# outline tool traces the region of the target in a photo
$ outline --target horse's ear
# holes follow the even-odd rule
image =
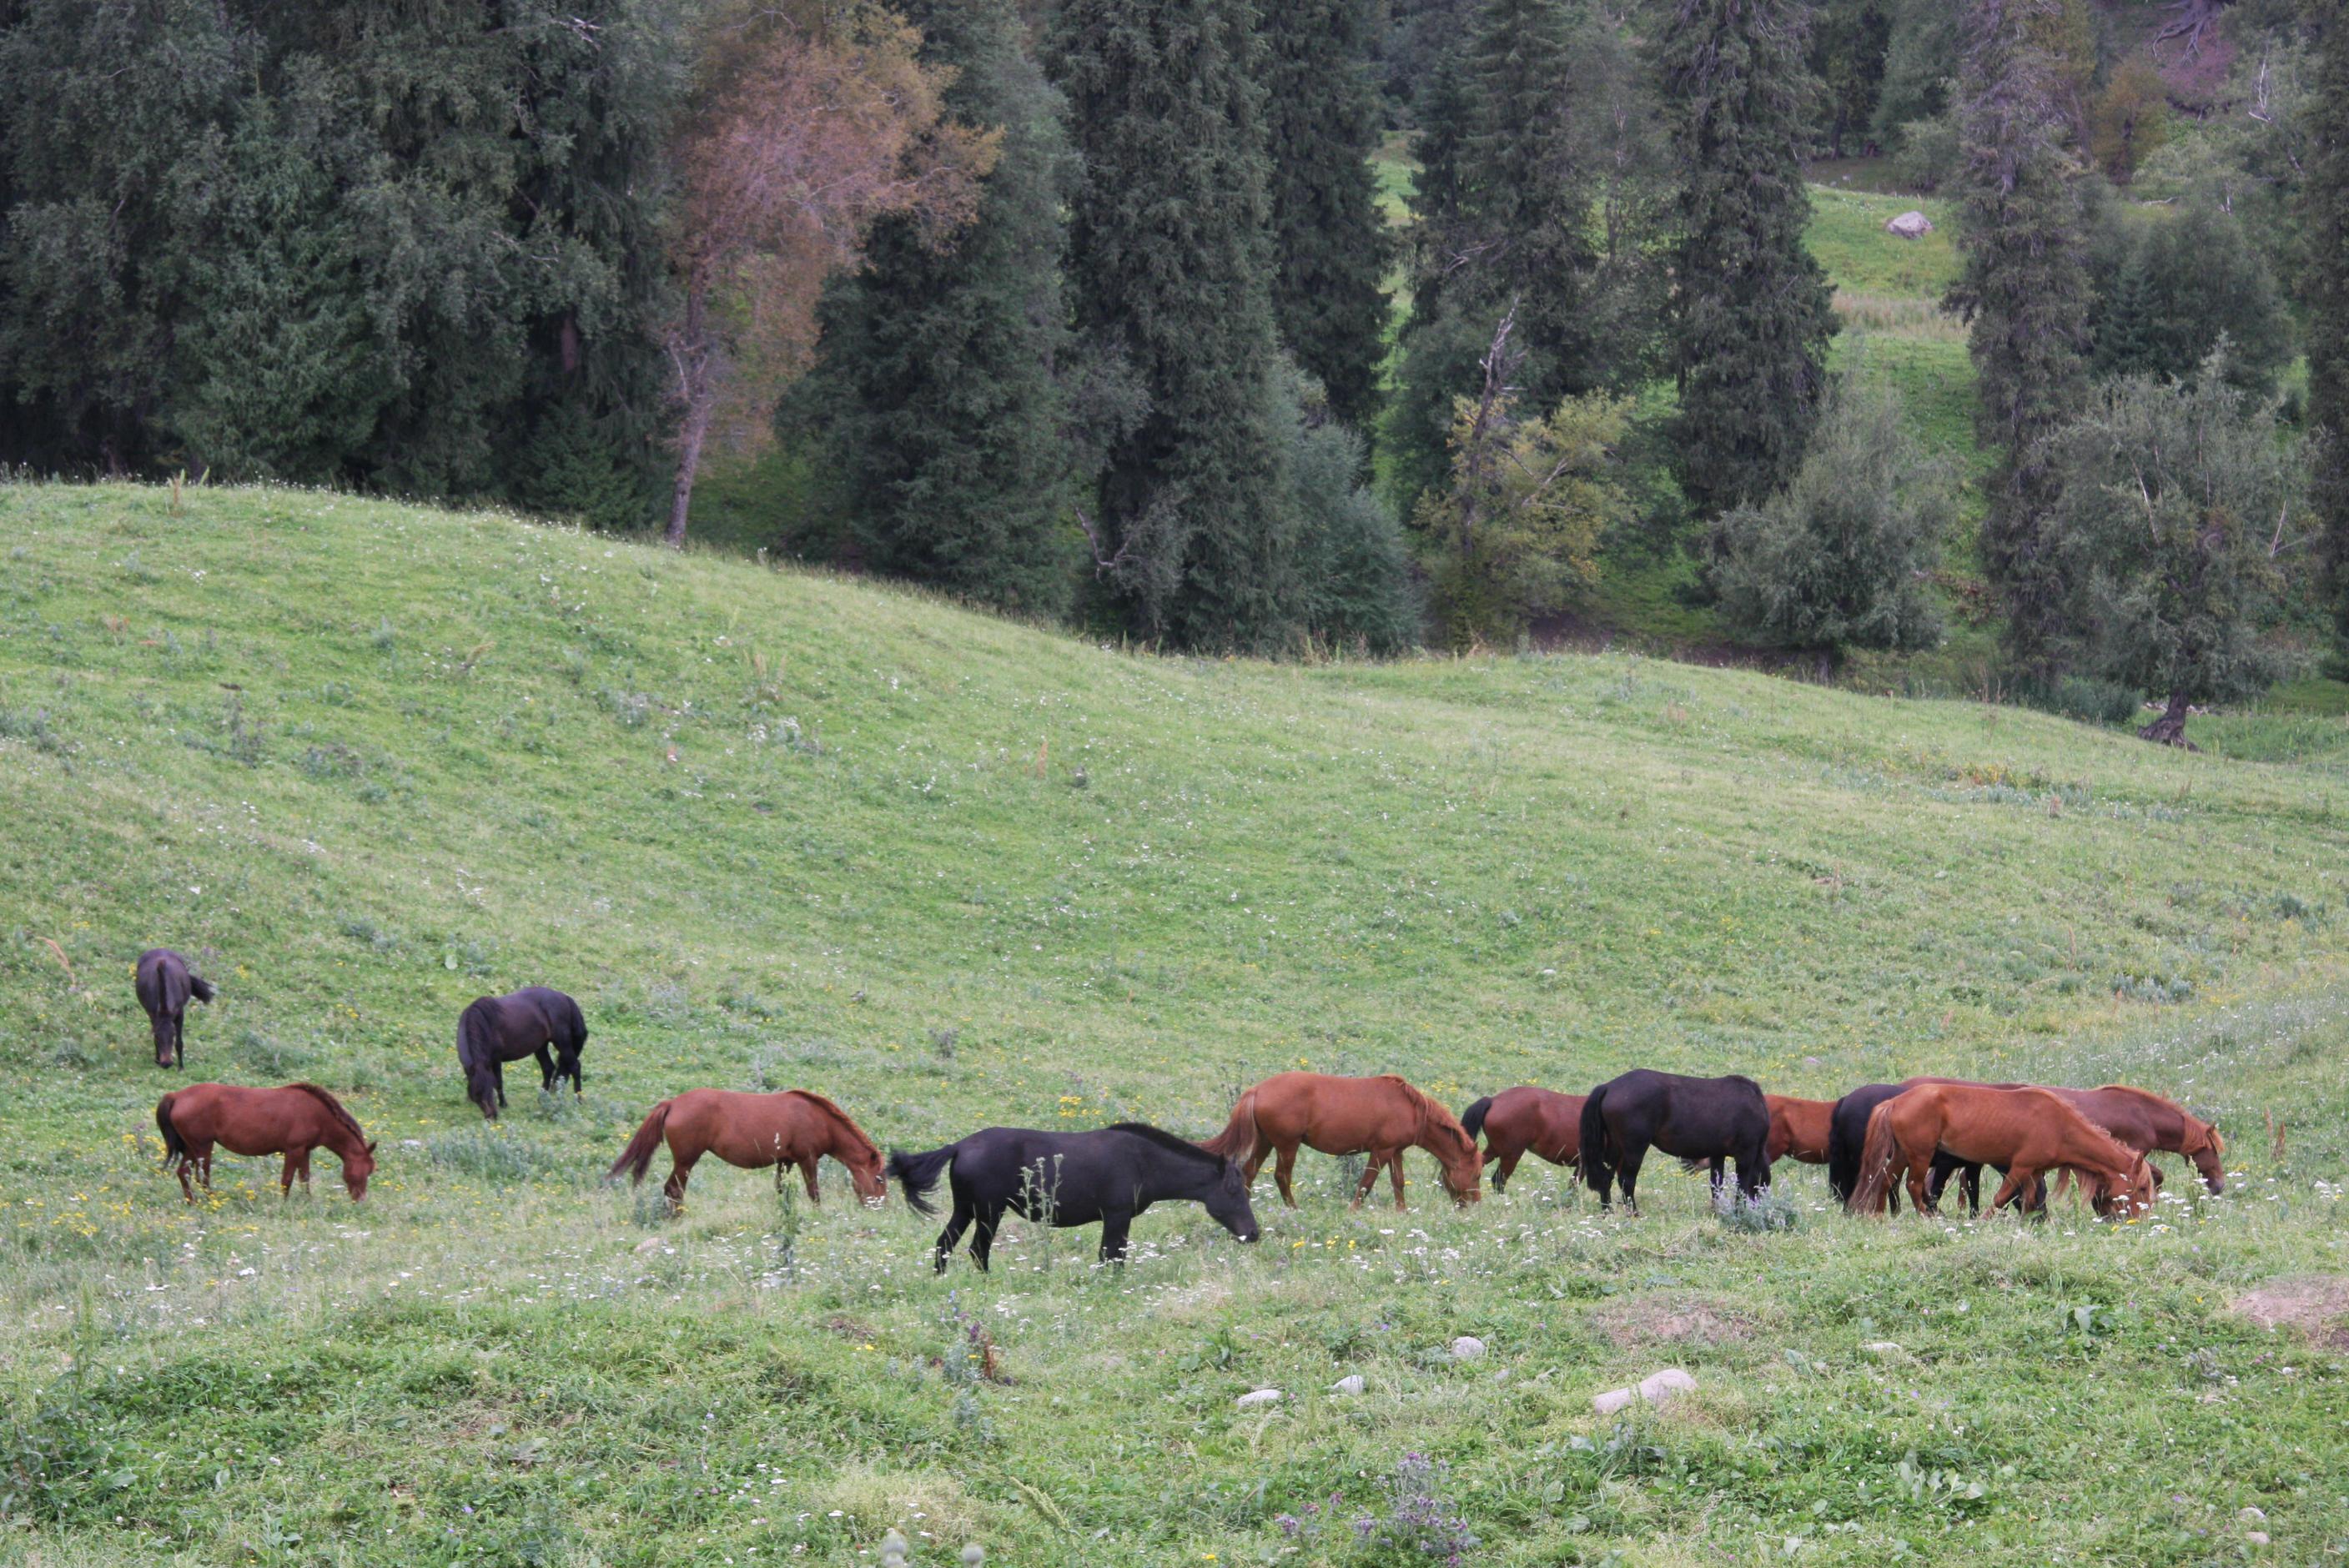
[[[371,1140],[365,1143],[365,1151],[371,1155],[375,1153],[377,1147],[377,1143]]]

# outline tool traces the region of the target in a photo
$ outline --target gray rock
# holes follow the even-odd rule
[[[1697,1386],[1693,1377],[1683,1369],[1673,1367],[1661,1370],[1642,1380],[1638,1386],[1638,1393],[1651,1404],[1661,1405],[1683,1393],[1693,1391]]]
[[[2239,1519],[2246,1522],[2254,1523],[2264,1522],[2266,1516],[2262,1510],[2255,1506],[2246,1506],[2239,1511]]]
[[[1349,1375],[1331,1385],[1331,1392],[1346,1395],[1359,1395],[1364,1393],[1366,1386],[1365,1379],[1360,1375]]]
[[[1486,1355],[1486,1345],[1479,1338],[1469,1336],[1462,1336],[1451,1342],[1450,1350],[1453,1359],[1464,1361],[1477,1359]]]
[[[1914,240],[1932,232],[1935,227],[1921,211],[1911,210],[1889,220],[1885,226],[1887,232],[1901,238]]]
[[[1283,1398],[1282,1391],[1277,1388],[1267,1387],[1254,1390],[1237,1397],[1236,1403],[1240,1408],[1246,1408],[1276,1404]]]
[[[1638,1396],[1634,1388],[1623,1387],[1610,1390],[1594,1397],[1592,1403],[1597,1412],[1601,1416],[1611,1415],[1630,1405]]]

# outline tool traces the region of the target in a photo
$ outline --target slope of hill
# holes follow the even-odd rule
[[[1305,667],[1140,658],[880,588],[532,526],[296,492],[0,487],[9,567],[0,584],[0,1276],[9,1295],[0,1486],[30,1562],[856,1563],[895,1524],[935,1563],[974,1542],[1004,1563],[1441,1561],[1381,1532],[1441,1515],[1481,1540],[1463,1561],[1679,1563],[1768,1545],[1830,1561],[2086,1559],[2197,1562],[2237,1549],[2243,1505],[2312,1559],[2349,1530],[2333,1465],[2349,1399],[2337,1356],[2269,1339],[2227,1304],[2271,1275],[2341,1273],[2349,727],[2340,718],[2210,720],[2199,757],[2007,708],[1876,698],[1618,656],[1552,656]],[[1345,1210],[1336,1164],[1313,1158],[1302,1210],[1259,1192],[1264,1243],[1244,1250],[1190,1208],[1151,1212],[1125,1272],[1092,1269],[1092,1234],[1020,1231],[989,1278],[928,1274],[930,1226],[905,1211],[778,1200],[767,1177],[703,1163],[683,1217],[594,1182],[650,1102],[693,1084],[821,1088],[888,1145],[925,1149],[990,1122],[1081,1128],[1132,1116],[1204,1134],[1252,1077],[1293,1066],[1406,1073],[1454,1104],[1520,1080],[1578,1089],[1629,1065],[1745,1073],[1811,1096],[1913,1070],[2148,1084],[2220,1118],[2242,1185],[2134,1226],[1866,1223],[1829,1213],[1815,1172],[1784,1173],[1800,1228],[1751,1235],[1715,1220],[1694,1186],[1651,1166],[1646,1219],[1602,1217],[1546,1166],[1456,1214],[1413,1155],[1413,1211]],[[181,947],[223,992],[189,1020],[189,1078],[325,1083],[381,1139],[385,1167],[356,1212],[320,1160],[318,1196],[277,1203],[272,1162],[222,1161],[213,1200],[190,1212],[154,1168],[153,1068],[128,966],[151,944]],[[471,995],[543,981],[574,991],[590,1016],[584,1100],[539,1102],[524,1071],[508,1123],[483,1130],[454,1068],[453,1019]],[[1680,1411],[1621,1425],[1591,1417],[1589,1395],[1673,1363],[1701,1385]],[[1433,1351],[1459,1333],[1492,1346],[1473,1365]]]

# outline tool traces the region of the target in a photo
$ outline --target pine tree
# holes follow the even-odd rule
[[[1368,72],[1369,0],[1285,0],[1262,8],[1260,26],[1266,39],[1266,106],[1275,263],[1273,304],[1280,337],[1299,366],[1323,385],[1330,411],[1344,425],[1364,427],[1376,410],[1387,304],[1381,284],[1390,248],[1368,160],[1378,136],[1378,99]]]
[[[1948,304],[1971,323],[1970,353],[1978,373],[1979,438],[2002,454],[1986,484],[1991,503],[1981,540],[1985,567],[2005,618],[2008,650],[2027,679],[2044,684],[2054,673],[2065,628],[2064,591],[2045,519],[2051,493],[2040,444],[2080,409],[2086,397],[2088,291],[2076,165],[2062,140],[2067,122],[2058,103],[2053,65],[2032,34],[2056,15],[2052,0],[1980,0],[1969,19],[1960,90],[1963,154],[1958,240],[1964,264]]]
[[[2305,266],[2300,288],[2307,308],[2308,421],[2317,438],[2312,499],[2320,527],[2326,579],[2339,625],[2349,635],[2349,18],[2323,0],[2310,0],[2309,19],[2315,35],[2315,57],[2304,127],[2308,147],[2303,202]]]
[[[1809,205],[1799,160],[1811,84],[1805,64],[1806,9],[1795,0],[1681,0],[1661,46],[1668,101],[1674,105],[1684,183],[1677,267],[1682,488],[1699,515],[1708,518],[1784,488],[1799,464],[1826,393],[1825,356],[1836,326],[1825,274],[1804,244]]]
[[[1189,646],[1279,647],[1300,630],[1293,586],[1296,538],[1275,384],[1278,353],[1272,313],[1259,39],[1247,0],[1067,0],[1056,20],[1049,64],[1069,103],[1069,123],[1085,170],[1071,209],[1067,280],[1077,329],[1092,344],[1119,351],[1147,398],[1147,413],[1110,444],[1094,505],[1082,509],[1096,562],[1137,633]]]
[[[924,33],[923,61],[957,71],[942,102],[957,122],[1002,129],[1001,150],[971,222],[942,245],[909,220],[889,219],[867,242],[864,270],[834,284],[822,311],[821,360],[802,400],[817,413],[856,535],[872,567],[1007,609],[1053,616],[1067,609],[1076,564],[1073,475],[1063,432],[1068,399],[1054,376],[1068,337],[1060,275],[1063,205],[1076,172],[1061,121],[1061,98],[1023,48],[1023,29],[1009,0],[916,0],[897,9]]]

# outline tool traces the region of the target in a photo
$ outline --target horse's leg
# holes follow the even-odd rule
[[[1298,1151],[1297,1146],[1291,1145],[1277,1150],[1275,1173],[1277,1185],[1285,1205],[1293,1209],[1298,1206],[1293,1191],[1292,1176]],[[1254,1173],[1254,1167],[1249,1173],[1252,1180]]]
[[[175,1068],[182,1068],[184,1065],[184,1009],[172,1016],[174,1062]]]
[[[542,1092],[552,1094],[555,1079],[555,1064],[549,1044],[542,1042],[535,1049],[533,1054],[542,1069]]]
[[[664,1185],[664,1192],[672,1209],[680,1208],[690,1173],[700,1154],[700,1150],[686,1151],[672,1145],[671,1149],[673,1168]]]
[[[2027,1167],[2018,1164],[2012,1167],[1995,1192],[1992,1204],[1993,1213],[2021,1194],[2027,1194],[2037,1174]]]
[[[1350,1207],[1359,1209],[1366,1200],[1369,1193],[1374,1186],[1384,1161],[1384,1156],[1376,1151],[1370,1151],[1365,1169],[1351,1200]]]
[[[491,1068],[494,1082],[497,1105],[502,1109],[508,1105],[502,1079],[502,1062],[493,1060]]]
[[[1005,1207],[1001,1202],[980,1207],[977,1213],[972,1245],[972,1254],[974,1261],[981,1272],[989,1272],[991,1249]]]
[[[1099,1255],[1103,1264],[1123,1264],[1127,1253],[1131,1222],[1133,1217],[1131,1212],[1104,1212],[1102,1222],[1102,1233]]]
[[[192,1206],[194,1201],[191,1172],[191,1168],[193,1163],[192,1154],[181,1157],[177,1175],[183,1191],[184,1201]]]
[[[1962,1188],[1970,1217],[1978,1217],[1981,1211],[1981,1185],[1982,1166],[1977,1162],[1963,1166],[1961,1176]]]
[[[281,1177],[281,1200],[290,1197],[290,1189],[295,1180],[298,1167],[298,1158],[295,1151],[290,1148],[285,1151]]]
[[[1496,1194],[1503,1192],[1521,1157],[1523,1150],[1516,1150],[1504,1155],[1494,1175],[1493,1183],[1494,1190]]]
[[[1388,1165],[1396,1208],[1400,1212],[1405,1210],[1405,1180],[1402,1163],[1402,1150],[1399,1150],[1389,1155]]]
[[[818,1157],[810,1153],[798,1162],[810,1202],[820,1206],[820,1194],[818,1178]]]
[[[1622,1160],[1616,1173],[1627,1212],[1636,1217],[1639,1212],[1635,1190],[1638,1177],[1647,1149],[1645,1144],[1627,1142]]]
[[[943,1274],[947,1270],[951,1254],[973,1218],[973,1209],[957,1199],[947,1223],[940,1233],[935,1250],[935,1273]]]
[[[1920,1217],[1937,1212],[1937,1205],[1928,1185],[1930,1159],[1927,1157],[1911,1157],[1906,1181],[1915,1213]]]

